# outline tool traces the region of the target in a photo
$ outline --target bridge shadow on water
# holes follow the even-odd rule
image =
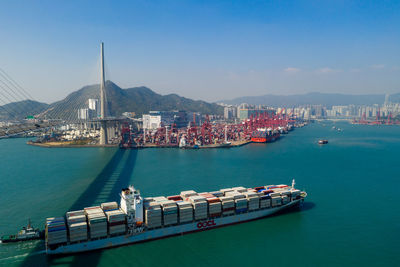
[[[82,209],[85,207],[99,205],[104,202],[117,201],[119,200],[119,193],[121,189],[128,186],[135,164],[138,150],[129,150],[117,149],[114,155],[79,198],[75,201],[69,209],[70,211]],[[57,265],[86,266],[94,266],[98,265],[102,252],[98,251],[63,257],[53,257],[45,256],[44,260],[43,255],[36,252],[43,249],[42,244],[37,246],[35,250],[22,262],[21,266],[38,266],[49,265],[53,266]]]

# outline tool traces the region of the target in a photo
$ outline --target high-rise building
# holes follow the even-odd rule
[[[237,108],[233,106],[228,106],[224,107],[224,119],[229,120],[234,118],[238,115],[236,115],[237,111]]]
[[[90,118],[96,118],[100,117],[100,107],[99,100],[97,99],[88,99],[88,103],[89,113]]]
[[[78,119],[82,120],[86,120],[89,119],[89,109],[87,108],[82,108],[84,109],[79,109],[78,112]]]

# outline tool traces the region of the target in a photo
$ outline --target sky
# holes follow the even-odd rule
[[[400,1],[266,1],[178,1],[99,1],[34,1],[2,0],[0,11],[0,68],[4,70],[38,101],[50,103],[62,99],[70,93],[88,84],[99,83],[99,68],[100,42],[105,42],[106,77],[123,88],[146,86],[161,94],[177,93],[182,96],[209,101],[215,101],[250,95],[281,94],[286,95],[313,92],[363,94],[400,93]]]

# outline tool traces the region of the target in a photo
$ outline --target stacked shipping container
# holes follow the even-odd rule
[[[99,238],[106,237],[108,233],[107,228],[107,220],[105,215],[103,211],[100,207],[96,206],[97,207],[93,207],[85,208],[84,211],[87,217],[90,233],[90,238],[93,239]]]
[[[179,222],[182,223],[189,222],[193,221],[193,207],[191,203],[187,201],[179,201],[175,204],[177,204],[179,212]]]
[[[103,203],[101,204],[101,208],[104,212],[107,219],[108,229],[108,233],[111,235],[115,235],[122,234],[126,232],[126,214],[120,209],[119,208],[117,203],[115,202],[109,202],[107,203]]]
[[[221,216],[222,211],[222,207],[221,200],[217,197],[210,193],[202,193],[198,195],[200,195],[206,198],[206,200],[208,204],[208,213],[210,218],[218,217]]]
[[[257,193],[250,191],[248,191],[243,194],[246,196],[248,203],[248,208],[251,212],[251,210],[255,210],[260,208],[260,199]]]
[[[221,199],[222,209],[222,213],[224,216],[229,215],[233,215],[235,212],[235,203],[233,197],[229,196],[225,196],[227,197],[219,197],[220,201]]]
[[[161,205],[158,203],[149,198],[146,198],[144,203],[145,215],[145,224],[149,229],[154,228],[160,227],[162,223],[161,222],[162,218]]]
[[[178,222],[178,209],[176,204],[175,201],[171,200],[165,200],[160,202],[163,212],[163,225],[168,226],[166,225],[171,225],[179,223]]]
[[[54,217],[52,218],[47,218],[46,221],[45,231],[47,243],[50,245],[65,243],[67,242],[67,231],[64,218],[62,217]]]
[[[208,216],[208,204],[205,197],[204,197],[196,195],[189,197],[189,202],[190,200],[192,204],[194,209],[194,216],[195,220],[199,220],[206,219]]]
[[[83,210],[79,210],[81,211],[76,211],[68,212],[66,215],[69,232],[69,238],[70,242],[73,242],[84,241],[88,239],[88,231],[87,226],[86,217]]]

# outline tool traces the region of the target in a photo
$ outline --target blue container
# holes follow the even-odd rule
[[[236,213],[240,213],[247,212],[247,208],[242,208],[244,209],[238,209],[237,208]]]
[[[59,231],[66,230],[66,227],[62,227],[58,228],[54,228],[48,229],[48,232],[55,232]]]

